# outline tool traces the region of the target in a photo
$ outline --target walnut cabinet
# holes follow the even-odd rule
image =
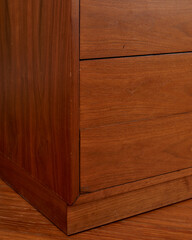
[[[187,199],[192,198],[192,1],[188,0],[67,0],[0,0],[0,176],[35,207],[68,235],[102,225]]]

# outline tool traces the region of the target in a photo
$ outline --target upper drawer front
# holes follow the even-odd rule
[[[81,0],[81,15],[80,54],[81,59],[96,58],[119,56],[137,55],[174,52],[192,51],[192,0]]]
[[[149,119],[170,115],[192,111],[192,53],[176,54],[156,56],[152,56],[101,60],[81,61],[80,86],[80,96],[81,128],[89,128],[118,123]]]

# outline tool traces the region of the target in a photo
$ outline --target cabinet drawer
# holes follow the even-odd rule
[[[137,57],[101,60],[82,61],[81,64],[80,82],[81,128],[85,128],[96,127],[104,125],[149,119],[171,115],[180,113],[184,113],[192,111],[192,53],[176,54],[156,56]]]
[[[158,53],[192,51],[192,23],[191,19],[192,13],[192,0],[117,0],[81,0],[80,33],[80,53],[81,59],[134,55],[140,55]]]
[[[85,129],[81,131],[81,184],[81,192],[90,192],[105,188],[122,184],[166,173],[171,172],[190,167],[192,166],[192,114],[183,114],[156,119],[137,122],[106,126],[90,129]]]

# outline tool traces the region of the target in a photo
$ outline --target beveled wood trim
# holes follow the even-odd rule
[[[13,162],[0,156],[0,177],[11,186],[22,196],[58,227],[67,234],[69,235],[98,226],[118,220],[167,205],[187,199],[192,197],[192,170],[188,169],[146,180],[134,183],[107,189],[94,193],[81,195],[75,204],[71,206],[67,206],[65,202],[61,199],[53,192],[39,183],[33,178],[27,174],[24,170],[20,168]]]
[[[192,168],[188,168],[186,169],[185,169],[157,176],[137,181],[124,184],[104,189],[93,192],[87,193],[83,193],[82,191],[77,201],[72,205],[79,205],[95,201],[102,200],[102,199],[111,197],[133,191],[148,187],[166,182],[175,180],[179,178],[190,176],[192,175]]]
[[[69,223],[67,229],[68,234],[76,233],[84,230],[92,228],[115,221],[132,216],[155,209],[178,202],[188,199],[192,197],[192,175],[188,176],[177,179],[170,181],[166,181],[162,183],[132,191],[127,193],[117,195],[112,197],[108,197],[103,199],[79,205],[70,206],[67,210],[67,220]]]

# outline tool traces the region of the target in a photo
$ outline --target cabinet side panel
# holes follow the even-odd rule
[[[78,37],[78,1],[44,0],[0,0],[0,83],[0,153],[4,158],[15,162],[21,168],[45,186],[49,188],[70,204],[75,200],[78,195],[79,189],[79,162],[78,149],[79,143],[78,110],[79,106],[78,99],[78,66],[79,62]]]

